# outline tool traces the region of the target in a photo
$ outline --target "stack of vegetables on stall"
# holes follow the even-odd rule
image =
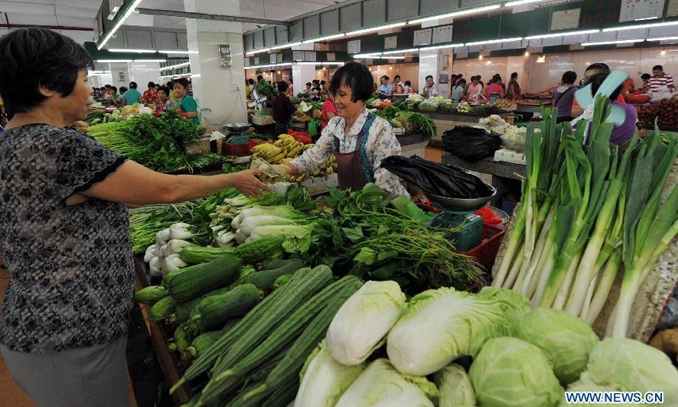
[[[658,129],[641,139],[636,136],[622,147],[611,146],[609,140],[614,124],[604,122],[609,113],[609,101],[599,97],[596,103],[593,123],[582,123],[574,134],[568,123],[556,124],[555,114],[549,110],[544,111],[540,133],[528,128],[526,139],[527,161],[527,178],[524,184],[522,200],[506,243],[506,250],[502,260],[495,265],[493,273],[495,287],[511,288],[527,296],[534,306],[557,308],[582,318],[593,326],[610,297],[610,292],[618,273],[623,275],[620,295],[614,304],[614,311],[608,321],[607,336],[627,337],[632,305],[639,289],[678,231],[678,187],[666,183],[678,155],[678,136],[671,133],[665,143]]]

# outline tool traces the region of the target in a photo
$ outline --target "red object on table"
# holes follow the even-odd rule
[[[497,226],[503,224],[503,219],[496,214],[490,207],[485,206],[475,212],[475,214],[482,217],[484,225]]]
[[[487,225],[483,225],[482,234],[483,239],[480,245],[465,252],[459,252],[461,253],[474,258],[476,263],[484,269],[485,271],[490,272],[495,262],[496,257],[499,250],[502,238],[506,234],[504,230],[498,227]]]
[[[288,130],[288,135],[291,135],[295,140],[304,144],[311,144],[314,142],[313,141],[309,134],[304,132],[300,132],[292,130]]]
[[[222,146],[222,150],[225,155],[241,156],[247,156],[251,154],[251,149],[255,146],[259,144],[259,142],[255,140],[250,140],[249,142],[241,144],[234,144],[224,141]]]

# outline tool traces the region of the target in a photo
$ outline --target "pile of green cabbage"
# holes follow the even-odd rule
[[[607,339],[601,342],[585,322],[562,311],[551,309],[530,310],[526,297],[509,290],[487,287],[475,294],[444,288],[422,292],[407,302],[397,283],[386,281],[367,283],[341,307],[328,329],[327,338],[307,361],[294,407],[566,407],[564,391],[663,391],[666,405],[678,405],[678,373],[666,355],[642,343],[626,339]]]

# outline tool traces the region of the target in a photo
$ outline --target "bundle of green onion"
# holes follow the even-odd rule
[[[669,243],[678,232],[678,187],[674,187],[661,205],[660,198],[669,174],[678,154],[678,136],[671,134],[665,144],[658,129],[641,140],[636,136],[621,149],[608,143],[614,125],[603,122],[609,112],[609,101],[600,97],[596,102],[594,118],[587,138],[587,126],[581,125],[575,134],[567,123],[556,125],[555,112],[545,109],[540,133],[529,129],[527,135],[527,174],[520,208],[515,216],[515,224],[506,244],[506,252],[501,262],[495,265],[493,272],[493,286],[515,289],[531,299],[533,306],[558,308],[582,318],[592,325],[598,318],[618,273],[624,273],[621,293],[609,322],[607,336],[626,337],[633,302],[640,287]]]

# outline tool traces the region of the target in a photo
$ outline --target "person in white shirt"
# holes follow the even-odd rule
[[[411,80],[410,82],[409,80],[404,82],[403,91],[404,94],[410,94],[414,93],[414,90],[411,85]]]
[[[429,75],[425,77],[426,84],[423,90],[423,95],[426,99],[427,98],[440,95],[439,94],[439,90],[437,84],[434,83],[433,76]]]

